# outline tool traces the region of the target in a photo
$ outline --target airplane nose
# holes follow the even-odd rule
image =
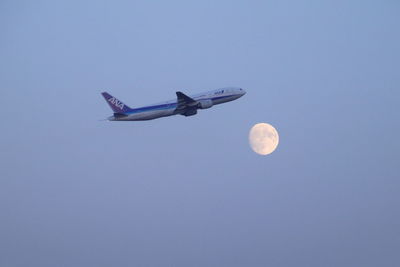
[[[244,89],[240,88],[241,95],[245,95],[246,93],[246,91]]]

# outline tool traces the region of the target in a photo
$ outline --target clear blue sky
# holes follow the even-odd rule
[[[400,180],[399,154],[400,56],[400,2],[395,0],[369,1],[92,1],[1,1],[0,6],[0,106],[1,113],[0,150],[0,266],[326,266],[400,266]],[[204,111],[193,117],[176,116],[152,121],[125,123],[98,121],[112,114],[99,92],[107,90],[133,107],[174,98],[177,89],[190,94],[225,86],[238,86],[247,90],[247,94],[239,100]],[[256,155],[249,147],[247,137],[249,129],[257,122],[269,122],[280,132],[280,145],[274,153],[264,157]]]

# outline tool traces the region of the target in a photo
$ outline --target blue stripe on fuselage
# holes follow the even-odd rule
[[[168,104],[164,104],[149,106],[133,109],[128,112],[124,113],[128,115],[138,113],[156,110],[174,109],[177,107],[177,103],[166,103]],[[202,100],[210,100],[208,99],[215,100],[230,97],[234,96],[232,95],[228,95],[226,96],[213,97],[209,98],[201,99]]]
[[[175,109],[177,105],[176,103],[170,103],[166,104],[158,105],[144,107],[140,108],[133,109],[130,111],[125,114],[132,114],[144,112],[157,110],[172,109],[172,108]]]

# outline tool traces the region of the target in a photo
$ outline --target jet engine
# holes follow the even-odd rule
[[[208,99],[209,100],[200,100],[197,102],[199,102],[198,104],[198,108],[203,109],[207,109],[213,106],[213,104],[212,100]]]

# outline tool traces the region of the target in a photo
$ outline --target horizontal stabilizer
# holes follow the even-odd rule
[[[129,115],[119,113],[115,113],[113,114],[115,118],[120,118],[128,116]]]

